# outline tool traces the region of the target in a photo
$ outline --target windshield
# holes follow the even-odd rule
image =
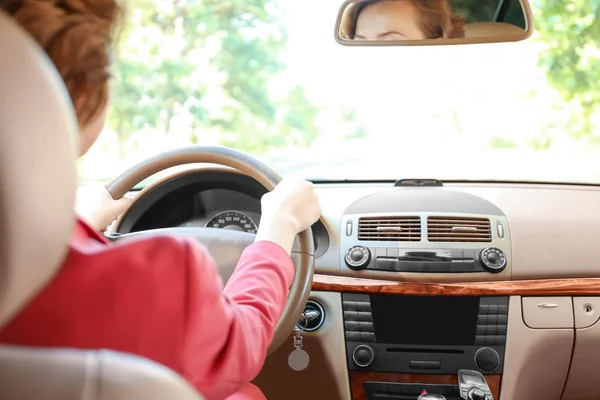
[[[598,105],[600,101],[600,25],[593,20],[600,12],[600,5],[590,0],[537,0],[532,4],[536,21],[534,37],[524,42],[476,45],[409,47],[344,47],[335,42],[333,32],[340,1],[320,0],[135,0],[127,3],[128,21],[119,41],[108,124],[99,140],[80,163],[80,179],[108,181],[133,164],[162,151],[193,144],[229,146],[257,157],[284,175],[297,174],[316,180],[381,180],[407,178],[434,178],[444,180],[477,180],[600,183],[600,142]]]

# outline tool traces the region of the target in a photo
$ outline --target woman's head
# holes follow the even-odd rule
[[[464,37],[464,19],[454,15],[449,0],[365,0],[367,1],[353,3],[349,5],[342,21],[342,32],[349,39],[372,40],[413,40]]]
[[[53,61],[65,82],[75,109],[81,131],[80,139],[81,145],[81,154],[85,153],[94,142],[103,128],[109,99],[109,85],[112,44],[116,28],[121,19],[121,10],[115,0],[0,0],[1,9],[11,15],[21,26],[27,30],[44,49]]]

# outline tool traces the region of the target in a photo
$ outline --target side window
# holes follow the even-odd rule
[[[499,0],[451,0],[452,7],[455,14],[465,18],[466,22],[469,23],[484,21],[493,21],[497,10],[499,6],[498,4]]]
[[[522,7],[519,0],[504,0],[505,5],[504,6],[505,9],[503,19],[502,15],[498,15],[498,21],[509,23],[521,27],[522,29],[526,29],[526,22]]]

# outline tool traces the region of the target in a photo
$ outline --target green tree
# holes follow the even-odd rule
[[[290,138],[298,145],[308,145],[316,135],[314,120],[318,111],[307,99],[302,88],[292,86],[287,95],[280,99],[271,99],[269,87],[272,77],[284,69],[280,55],[287,41],[286,31],[280,22],[280,12],[275,2],[268,0],[135,0],[128,4],[127,21],[119,41],[118,56],[114,71],[113,104],[109,117],[109,124],[119,134],[122,141],[126,140],[132,132],[153,128],[166,132],[176,106],[183,107],[194,116],[196,129],[220,129],[223,133],[222,143],[248,151],[264,151],[270,147],[286,145],[287,137],[281,133],[291,133]],[[284,105],[286,110],[282,116],[280,111]]]
[[[567,102],[578,102],[581,106],[581,115],[574,115],[568,130],[578,137],[589,136],[594,134],[589,117],[600,109],[600,27],[600,0],[530,0],[533,11],[536,36],[546,49],[539,54],[539,65],[546,70],[549,83],[556,89]],[[483,7],[481,0],[455,0],[457,11],[472,21],[478,18],[485,18],[492,8],[491,4],[497,4],[497,0],[488,0]],[[518,25],[523,20],[515,6],[520,2],[516,0],[510,0],[511,5],[507,19]]]
[[[579,102],[582,107],[582,124],[576,133],[580,135],[589,135],[593,133],[589,118],[591,114],[599,110],[600,104],[600,40],[600,0],[536,0],[534,4],[535,28],[541,39],[546,45],[546,50],[541,52],[539,62],[547,71],[549,81],[561,94],[565,100]]]

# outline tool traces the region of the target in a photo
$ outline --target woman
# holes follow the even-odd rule
[[[415,40],[464,37],[464,18],[454,15],[449,0],[368,0],[349,4],[344,12],[341,27],[341,37],[352,40]]]
[[[274,190],[262,198],[262,216],[255,243],[245,250],[233,274],[224,289],[213,260],[204,248],[192,239],[165,236],[114,244],[110,243],[85,221],[78,219],[65,263],[55,277],[0,332],[0,342],[14,345],[94,349],[105,348],[146,357],[169,367],[183,376],[208,400],[264,398],[261,392],[249,383],[260,372],[277,323],[283,311],[295,270],[290,255],[295,235],[309,227],[320,217],[320,207],[312,184],[303,180],[284,179]],[[114,0],[0,0],[0,7],[24,27],[48,53],[66,83],[80,126],[81,155],[85,154],[98,137],[104,124],[109,96],[108,87],[112,40],[121,17],[121,10]],[[115,203],[102,187],[95,197],[99,209],[115,215],[123,205]]]

